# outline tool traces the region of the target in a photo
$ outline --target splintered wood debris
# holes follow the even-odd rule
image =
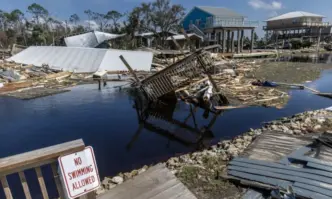
[[[246,77],[246,74],[256,69],[261,66],[255,61],[242,60],[236,61],[226,59],[219,54],[215,53],[210,53],[214,63],[214,66],[210,73],[213,80],[216,84],[220,92],[212,91],[211,83],[207,75],[203,74],[198,78],[191,79],[190,83],[175,90],[178,98],[188,102],[199,102],[201,101],[208,102],[211,96],[222,94],[227,97],[230,104],[226,106],[226,103],[222,106],[215,105],[215,109],[223,110],[253,106],[261,106],[281,108],[285,106],[289,97],[287,93],[276,88],[270,87],[256,86],[251,84],[257,80]],[[177,76],[175,79],[179,80],[181,77]]]

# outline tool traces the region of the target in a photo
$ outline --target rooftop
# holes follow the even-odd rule
[[[301,11],[293,11],[295,12],[291,12],[275,17],[271,18],[265,21],[273,21],[287,19],[303,17],[317,17],[324,18],[324,16],[320,15],[307,12]]]
[[[67,47],[93,47],[91,48],[97,47],[97,46],[105,41],[111,40],[116,38],[124,36],[124,34],[121,35],[117,34],[113,34],[104,32],[96,31],[90,31],[92,32],[87,32],[82,34],[70,36],[65,38],[64,39],[65,42]]]
[[[244,17],[244,16],[234,11],[227,8],[221,7],[204,6],[196,6],[196,8],[197,8],[212,15],[216,16],[220,16],[235,17]]]
[[[135,51],[131,51],[112,49],[82,48],[84,47],[41,46],[32,46],[7,59],[7,61],[12,61],[23,64],[31,64],[35,66],[41,67],[45,64],[49,65],[49,67],[55,70],[60,70],[78,73],[89,73],[99,71],[128,71],[127,67],[123,63],[119,57],[121,54],[124,57],[134,70],[143,71],[150,71],[153,54],[149,52]]]

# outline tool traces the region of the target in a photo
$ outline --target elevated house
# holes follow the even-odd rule
[[[232,10],[226,8],[220,7],[199,6],[195,6],[185,17],[182,22],[182,26],[186,31],[195,33],[203,37],[205,42],[209,44],[222,44],[222,52],[235,52],[235,33],[237,38],[237,47],[236,52],[240,53],[243,51],[244,31],[247,30],[251,31],[251,52],[253,49],[253,43],[254,31],[257,26],[258,28],[259,22],[257,21],[250,21],[243,15],[239,14]]]
[[[294,11],[271,18],[265,21],[267,25],[262,27],[266,32],[267,35],[271,36],[276,39],[288,40],[289,39],[298,38],[302,39],[304,38],[308,38],[311,40],[315,39],[320,40],[320,37],[331,36],[331,25],[327,22],[322,21],[325,17],[321,15],[302,11]]]

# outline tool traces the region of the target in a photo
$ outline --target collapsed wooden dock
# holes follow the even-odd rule
[[[112,198],[117,199],[133,199],[131,198],[140,199],[174,199],[178,198],[185,199],[197,199],[194,195],[162,164],[157,165],[152,167],[147,171],[131,180],[129,180],[121,184],[107,192],[97,197],[99,199],[108,199]]]

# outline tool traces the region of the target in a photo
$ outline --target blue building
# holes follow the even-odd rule
[[[205,41],[211,44],[222,44],[222,52],[235,52],[234,36],[237,35],[237,52],[239,53],[243,51],[244,30],[251,30],[251,53],[253,48],[253,41],[254,29],[258,27],[259,21],[251,21],[247,20],[245,16],[235,12],[235,11],[225,8],[221,7],[195,6],[185,17],[182,22],[182,27],[188,32],[193,32],[199,35],[204,37]]]

